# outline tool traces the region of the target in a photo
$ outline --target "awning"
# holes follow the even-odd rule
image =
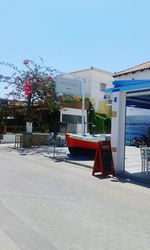
[[[142,89],[149,88],[150,90],[150,79],[145,79],[147,80],[119,80],[119,81],[117,80],[112,82],[112,83],[114,86],[114,88],[112,88],[106,89],[106,92],[109,93],[121,91],[128,91]]]
[[[138,108],[149,109],[150,109],[150,79],[145,79],[147,80],[121,80],[117,81],[117,80],[113,82],[114,87],[106,90],[106,93],[111,93],[116,92],[125,91],[127,96],[126,103],[127,106],[133,106]]]

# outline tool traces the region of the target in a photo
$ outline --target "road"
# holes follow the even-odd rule
[[[19,151],[8,148],[1,148],[0,153],[0,250],[84,250],[133,250],[149,250],[150,246],[150,192],[149,188],[123,181],[113,178],[101,179],[91,176],[91,169],[75,165],[61,161],[55,161],[47,157],[30,152]]]

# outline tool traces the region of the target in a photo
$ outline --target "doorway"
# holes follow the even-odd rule
[[[141,154],[140,147],[143,145],[147,145],[147,131],[150,126],[150,92],[149,88],[144,90],[138,91],[128,92],[126,98],[126,111],[125,138],[125,171],[132,174],[136,174],[141,175],[142,173]]]

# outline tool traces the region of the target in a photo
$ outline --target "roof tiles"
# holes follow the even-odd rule
[[[130,73],[134,73],[139,71],[143,71],[149,69],[150,69],[150,61],[148,61],[146,62],[133,67],[131,67],[127,69],[122,71],[116,72],[113,74],[113,77],[117,77],[123,75],[129,74]]]

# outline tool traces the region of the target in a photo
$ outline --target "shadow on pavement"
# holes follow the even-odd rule
[[[43,146],[41,147],[24,148],[17,148],[16,151],[21,155],[41,155],[46,157],[55,158],[53,159],[58,158],[62,158],[66,157],[66,149],[62,147],[61,149],[61,147],[55,148],[55,149],[54,151],[54,147],[46,146]]]
[[[113,182],[129,183],[132,184],[142,186],[148,188],[150,188],[150,174],[149,176],[141,175],[141,173],[133,173],[133,174],[126,172],[122,172],[124,173],[120,173],[116,175],[116,178],[111,180]]]

